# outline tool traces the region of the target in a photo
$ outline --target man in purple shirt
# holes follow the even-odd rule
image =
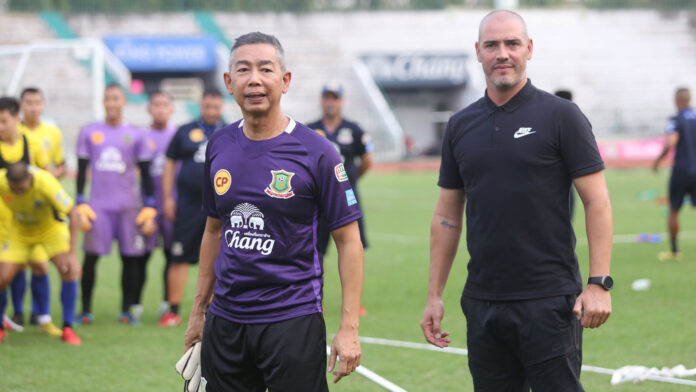
[[[363,253],[357,221],[361,216],[357,201],[344,172],[340,156],[330,142],[310,129],[283,115],[280,105],[281,97],[288,89],[292,74],[285,69],[283,48],[275,37],[259,33],[250,33],[237,38],[231,54],[229,72],[224,74],[227,88],[241,108],[243,119],[213,134],[207,146],[203,187],[203,211],[208,215],[201,247],[198,285],[185,339],[187,349],[202,340],[202,349],[192,348],[193,355],[200,353],[200,373],[208,391],[244,391],[255,390],[294,391],[326,391],[326,334],[322,311],[323,265],[316,247],[318,218],[324,215],[337,246],[339,269],[342,285],[341,324],[332,344],[329,367],[335,376],[334,382],[351,373],[360,363],[361,351],[358,338],[359,310],[363,271]],[[190,356],[187,364],[196,363],[197,358]],[[337,356],[341,365],[334,371]],[[209,311],[204,313],[214,292]],[[199,382],[194,375],[188,382]]]
[[[126,103],[125,95],[120,85],[108,85],[104,93],[105,121],[96,122],[83,127],[80,132],[77,145],[78,165],[77,188],[77,208],[83,218],[82,228],[85,232],[83,247],[85,253],[81,285],[82,291],[82,313],[78,320],[86,325],[93,322],[91,307],[92,292],[96,276],[96,264],[100,255],[110,254],[113,239],[118,240],[123,267],[121,283],[123,292],[121,314],[118,321],[125,323],[137,323],[136,319],[130,314],[130,305],[134,304],[139,276],[139,264],[145,251],[145,240],[136,223],[144,212],[154,212],[153,186],[149,173],[152,153],[144,131],[124,122],[122,113]],[[88,167],[91,172],[91,182],[89,202],[84,194]],[[139,167],[144,198],[141,202],[141,190],[136,180]]]
[[[163,273],[163,281],[164,293],[163,300],[159,313],[164,313],[169,309],[168,296],[167,272],[171,263],[171,254],[170,250],[173,232],[173,222],[165,217],[163,210],[162,179],[163,168],[166,158],[165,154],[170,141],[176,132],[176,127],[169,124],[169,120],[174,111],[171,96],[162,92],[158,91],[150,94],[150,103],[148,107],[148,112],[153,120],[148,130],[149,146],[153,153],[153,157],[150,167],[150,175],[153,182],[155,202],[157,207],[156,228],[154,233],[146,238],[146,253],[143,257],[143,263],[140,264],[142,281],[139,285],[140,289],[136,292],[141,293],[145,278],[146,266],[152,251],[157,247],[159,238],[161,238],[161,244],[165,259],[165,265]],[[140,303],[138,296],[136,304]]]

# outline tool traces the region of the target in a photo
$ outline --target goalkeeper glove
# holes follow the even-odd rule
[[[91,207],[84,201],[77,205],[76,210],[78,213],[80,230],[83,232],[87,232],[92,228],[92,224],[97,218],[96,214]]]
[[[201,342],[197,342],[186,351],[186,352],[176,364],[175,368],[185,381],[184,388],[184,392],[200,392],[201,388],[201,368],[200,364]]]
[[[156,225],[155,218],[157,215],[157,210],[151,207],[143,207],[137,216],[135,222],[140,228],[141,234],[148,236],[153,234],[157,226]]]

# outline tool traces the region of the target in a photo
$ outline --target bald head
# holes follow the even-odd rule
[[[479,27],[479,32],[478,39],[480,43],[482,36],[484,30],[487,26],[489,22],[494,21],[500,22],[504,21],[507,22],[511,21],[519,23],[521,25],[523,36],[523,38],[527,39],[529,38],[526,24],[523,18],[518,14],[512,11],[506,10],[494,10],[486,15],[481,21]]]

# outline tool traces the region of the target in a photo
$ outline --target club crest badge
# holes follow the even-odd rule
[[[204,132],[200,129],[199,128],[195,128],[189,132],[189,138],[192,142],[197,143],[198,143],[204,140],[205,136]]]
[[[315,132],[323,137],[326,137],[326,133],[323,129],[319,129],[319,128],[314,130]]]
[[[352,144],[354,140],[352,130],[349,128],[341,128],[338,132],[336,140],[341,144]]]
[[[271,182],[265,190],[266,194],[274,198],[286,199],[290,198],[294,196],[294,192],[292,190],[291,180],[295,173],[290,172],[283,170],[271,170],[272,178]]]

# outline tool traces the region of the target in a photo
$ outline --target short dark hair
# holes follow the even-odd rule
[[[43,94],[39,88],[35,87],[28,87],[23,89],[20,95],[20,100],[23,99],[26,94],[38,94],[42,96],[43,98]]]
[[[571,101],[573,100],[573,96],[571,91],[567,90],[557,90],[555,93],[555,95],[561,98]]]
[[[7,96],[3,96],[5,97],[0,97],[0,111],[9,111],[10,114],[14,116],[18,114],[20,106],[18,100],[13,97]]]
[[[210,97],[217,98],[222,98],[222,94],[219,89],[215,88],[206,88],[202,94],[202,98]]]
[[[104,92],[105,91],[111,89],[117,89],[125,93],[125,91],[123,87],[120,84],[113,82],[105,86]]]
[[[244,45],[259,44],[267,44],[271,45],[276,49],[276,53],[282,70],[285,70],[285,57],[284,50],[279,40],[275,36],[258,32],[251,32],[240,36],[236,39],[230,53],[230,65],[236,49]]]
[[[18,183],[26,180],[30,176],[28,165],[22,161],[18,161],[7,166],[7,170],[6,177],[8,181],[14,183]]]
[[[160,90],[155,90],[149,94],[149,102],[152,102],[153,98],[159,95],[167,97],[170,101],[173,101],[173,97],[171,95],[164,92]]]

